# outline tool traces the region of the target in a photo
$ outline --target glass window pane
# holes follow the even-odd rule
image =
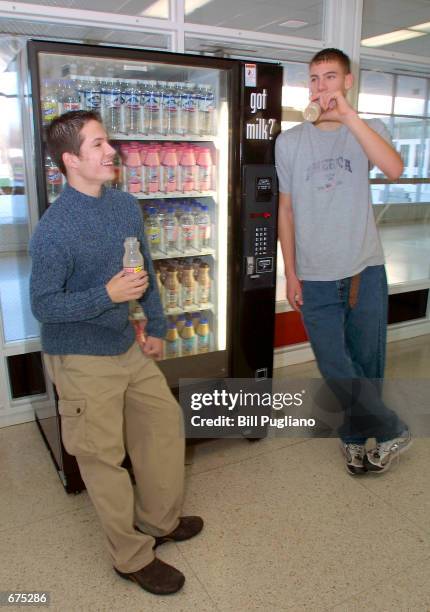
[[[248,42],[240,43],[235,41],[218,39],[216,40],[211,40],[207,37],[202,38],[194,36],[185,36],[185,52],[188,54],[196,54],[208,56],[225,57],[233,59],[249,60],[254,61],[272,61],[277,63],[290,60],[291,58],[291,50],[287,49],[281,49],[275,46],[260,46],[256,40],[253,45]]]
[[[41,23],[23,20],[18,22],[11,20],[3,20],[1,27],[2,33],[16,33],[27,36],[42,37],[50,38],[54,40],[71,40],[76,42],[97,44],[116,45],[120,45],[128,47],[162,50],[168,50],[170,43],[170,36],[163,34],[154,34],[149,32],[114,30],[88,26],[74,26],[62,24],[60,25],[47,22]]]
[[[426,79],[416,77],[400,75],[397,79],[397,88],[394,109],[394,114],[422,116],[424,112],[424,106],[426,91]]]
[[[388,116],[381,116],[381,115],[366,113],[368,114],[360,114],[361,118],[367,120],[373,118],[377,118],[381,120],[385,125],[389,132],[393,141],[394,146],[398,149],[400,149],[394,137],[391,125],[391,118]],[[382,178],[386,178],[384,174],[375,166],[370,169],[369,178],[371,179]],[[374,200],[374,203],[377,203],[377,200]],[[372,194],[373,192],[373,186],[372,188]]]
[[[404,37],[397,36],[380,40],[375,48],[386,51],[404,53],[428,57],[430,52],[430,36],[420,32],[414,32],[408,28],[412,26],[429,22],[430,18],[430,12],[427,0],[363,0],[362,40],[381,35],[401,31]]]
[[[419,119],[413,119],[401,117],[394,117],[393,132],[393,138],[404,162],[404,170],[401,178],[421,178],[423,175],[423,164],[425,156],[425,152],[429,145],[424,141],[423,121]]]
[[[0,303],[4,337],[6,342],[23,340],[39,335],[38,325],[31,313],[28,293],[29,271],[29,258],[26,252],[29,238],[27,198],[25,192],[22,131],[16,67],[13,63],[8,69],[0,73],[0,117],[7,117],[7,121],[0,121]]]
[[[358,107],[360,112],[369,113],[391,113],[392,105],[393,83],[393,75],[376,71],[362,70],[360,73],[360,87]]]
[[[422,174],[423,178],[430,178],[430,120],[426,120],[424,128],[424,150],[423,155]]]
[[[178,242],[176,238],[164,246],[155,240],[150,245],[152,259],[161,274],[166,274],[172,257],[185,264],[186,255],[199,256],[199,287],[205,289],[197,304],[190,290],[184,303],[180,299],[180,286],[174,274],[169,280],[173,292],[165,306],[166,316],[185,315],[185,311],[202,312],[201,330],[206,339],[204,349],[210,352],[226,349],[227,245],[224,229],[228,220],[228,202],[229,128],[228,71],[218,67],[165,63],[161,55],[157,61],[130,51],[125,59],[116,54],[116,50],[106,50],[106,56],[92,54],[88,48],[80,56],[78,48],[64,48],[64,52],[55,53],[55,48],[38,52],[41,107],[49,111],[38,116],[39,124],[49,122],[55,114],[61,114],[71,106],[100,109],[103,123],[117,152],[115,164],[117,171],[110,185],[131,192],[138,201],[145,215],[153,216],[154,223],[158,224],[158,216],[167,215],[169,209],[181,215],[180,204],[192,196],[193,214],[199,214],[206,229],[204,240],[190,246]],[[45,165],[48,201],[52,203],[62,190],[62,184],[54,178],[58,171],[54,160],[46,154]],[[198,178],[190,176],[187,185],[177,183],[181,163],[203,168]],[[171,317],[172,345],[166,344],[166,358],[178,357],[177,329]],[[160,181],[162,144],[166,143],[162,165],[171,169],[169,181]],[[204,112],[195,110],[200,99],[205,101]],[[195,352],[198,348],[191,342],[190,351]],[[152,169],[158,170],[153,177],[148,177]],[[186,285],[193,288],[194,276]],[[186,160],[184,151],[191,152]],[[148,146],[155,143],[161,143],[156,147]]]
[[[288,110],[298,110],[303,111],[309,101],[309,91],[308,84],[309,78],[308,65],[304,63],[284,63],[284,83],[282,93],[282,107]]]
[[[169,18],[169,0],[130,0],[126,2],[115,2],[112,0],[91,0],[90,4],[87,0],[52,0],[32,0],[32,4],[64,8],[69,8],[78,9],[82,11],[88,10],[121,14],[127,15],[160,18]],[[27,0],[15,0],[19,4]]]
[[[227,3],[222,0],[185,0],[185,22],[224,27],[308,38],[318,40],[322,40],[323,10],[324,4],[323,0],[285,0],[281,2],[277,0],[255,0],[251,3],[247,0],[237,0]]]

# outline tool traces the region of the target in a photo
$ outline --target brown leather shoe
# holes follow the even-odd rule
[[[154,548],[168,541],[175,541],[177,542],[189,539],[200,533],[203,528],[204,523],[202,518],[199,516],[184,516],[179,519],[179,524],[175,530],[164,536],[155,537],[155,543]]]
[[[173,594],[181,589],[185,581],[185,576],[179,570],[155,557],[153,561],[136,572],[128,573],[121,572],[115,568],[116,573],[123,578],[129,580],[136,582],[143,589],[153,594],[162,595]]]

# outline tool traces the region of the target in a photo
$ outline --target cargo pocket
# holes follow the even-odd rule
[[[89,438],[88,426],[86,414],[86,400],[59,400],[58,405],[58,409],[61,416],[61,424],[63,444],[69,454],[74,455],[94,455],[95,449]]]

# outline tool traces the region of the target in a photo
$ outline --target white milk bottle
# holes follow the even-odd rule
[[[123,270],[126,274],[136,274],[142,272],[144,269],[144,260],[140,250],[140,244],[136,237],[127,237],[124,243]],[[135,330],[136,339],[140,346],[143,346],[146,340],[145,335],[146,318],[142,307],[137,300],[131,300],[129,303],[129,317]]]

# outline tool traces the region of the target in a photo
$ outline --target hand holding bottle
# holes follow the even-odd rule
[[[106,290],[113,303],[120,303],[138,299],[144,294],[147,289],[149,284],[148,273],[144,271],[132,274],[128,274],[122,270],[111,278],[106,285]]]
[[[311,96],[311,103],[317,102],[321,109],[321,114],[318,120],[344,122],[351,116],[356,116],[356,111],[351,106],[345,96],[344,92],[339,90],[337,91],[327,91]]]

